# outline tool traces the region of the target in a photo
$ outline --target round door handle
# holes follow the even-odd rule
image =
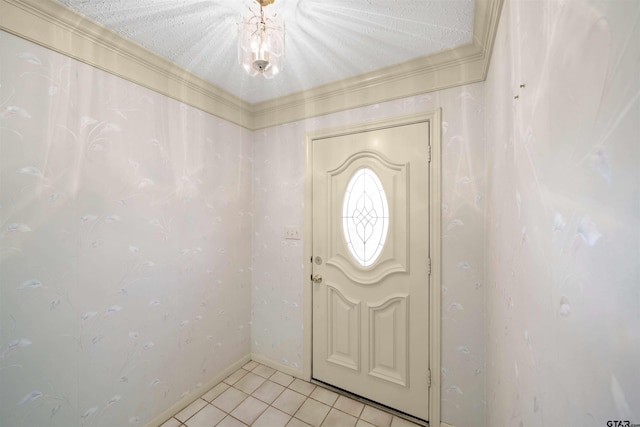
[[[322,282],[322,276],[318,274],[312,276],[312,281],[317,284]]]

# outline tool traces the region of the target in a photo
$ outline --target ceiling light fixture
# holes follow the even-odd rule
[[[282,62],[284,55],[284,23],[274,14],[268,17],[266,16],[263,8],[273,3],[276,0],[255,0],[260,6],[259,14],[250,9],[251,15],[243,19],[238,25],[239,34],[238,49],[238,57],[240,63],[249,75],[254,76],[259,74],[267,78],[272,78],[282,70]]]

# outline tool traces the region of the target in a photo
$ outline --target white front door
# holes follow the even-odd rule
[[[429,183],[429,121],[424,121],[355,133],[349,133],[313,140],[312,145],[312,216],[312,287],[312,374],[313,378],[424,420],[429,419],[429,282],[430,278]]]

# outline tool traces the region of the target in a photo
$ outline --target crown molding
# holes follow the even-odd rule
[[[350,78],[271,100],[252,105],[254,128],[258,129],[378,103],[481,81],[487,76],[483,72],[485,67],[482,52],[473,43],[433,55]]]
[[[253,104],[252,108],[254,128],[258,129],[378,103],[462,85],[484,81],[487,75],[492,49],[503,0],[475,0],[474,19],[474,29],[471,43],[403,63],[384,68],[275,99]]]
[[[431,55],[260,103],[251,104],[166,60],[53,0],[0,0],[0,29],[63,54],[249,129],[254,130],[345,110],[485,80],[503,0],[475,0],[474,29],[471,43]]]
[[[0,0],[0,29],[135,83],[244,127],[251,128],[251,118],[250,104],[134,43],[114,32],[53,0]]]

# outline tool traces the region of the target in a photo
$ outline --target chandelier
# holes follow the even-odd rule
[[[273,3],[276,0],[255,0],[260,6],[259,13],[250,9],[251,15],[244,18],[238,25],[239,34],[238,51],[238,60],[247,73],[252,76],[261,75],[267,78],[272,78],[282,70],[284,53],[284,25],[277,15],[267,16],[263,8]]]

